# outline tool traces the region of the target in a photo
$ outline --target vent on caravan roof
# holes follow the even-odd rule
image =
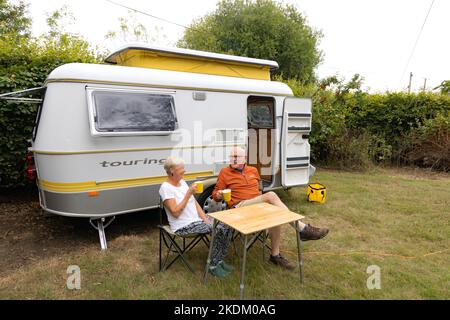
[[[139,67],[168,70],[186,72],[219,75],[264,80],[270,80],[270,71],[278,69],[278,63],[274,61],[235,56],[186,49],[174,48],[167,48],[145,45],[136,44],[123,47],[110,55],[105,60],[106,62],[125,66]]]

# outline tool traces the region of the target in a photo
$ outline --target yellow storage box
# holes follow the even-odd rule
[[[312,183],[307,185],[307,197],[308,201],[313,202],[325,203],[326,197],[326,187],[323,185],[319,183]]]

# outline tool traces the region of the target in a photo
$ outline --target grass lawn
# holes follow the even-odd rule
[[[306,215],[305,221],[317,226],[328,226],[331,232],[324,240],[303,242],[303,250],[305,282],[302,287],[299,282],[298,271],[287,271],[281,270],[262,260],[261,246],[257,244],[248,253],[245,297],[249,299],[450,299],[450,176],[429,174],[389,169],[379,169],[365,173],[352,173],[319,169],[312,179],[327,186],[328,199],[324,205],[307,203],[305,193],[305,186],[277,192],[291,210]],[[158,273],[158,232],[156,227],[146,235],[122,235],[109,242],[109,251],[103,254],[96,243],[73,252],[47,258],[8,273],[0,279],[0,299],[237,299],[239,295],[239,272],[237,267],[228,280],[220,280],[210,277],[207,286],[201,280],[207,253],[205,246],[198,245],[188,256],[197,270],[197,274],[191,274],[179,261],[164,273]],[[296,243],[294,231],[290,226],[284,226],[282,251],[288,258],[295,261]],[[68,290],[66,284],[68,265],[78,265],[81,270],[81,290]],[[369,290],[366,285],[367,278],[371,275],[366,272],[369,265],[378,265],[381,271],[381,289]],[[228,261],[238,266],[238,258],[229,250]],[[153,211],[142,214],[157,214]]]

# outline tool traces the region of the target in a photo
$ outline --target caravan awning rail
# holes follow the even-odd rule
[[[45,89],[45,87],[35,87],[37,88],[33,88],[22,90],[11,92],[0,94],[0,100],[5,100],[20,103],[40,103],[44,100],[41,98],[36,98],[22,97],[20,96],[27,95],[32,95],[37,93],[41,95]]]

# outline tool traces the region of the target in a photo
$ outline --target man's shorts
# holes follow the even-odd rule
[[[236,208],[247,206],[264,202],[263,199],[263,195],[261,195],[254,198],[246,200],[244,200],[238,203],[235,207]]]

